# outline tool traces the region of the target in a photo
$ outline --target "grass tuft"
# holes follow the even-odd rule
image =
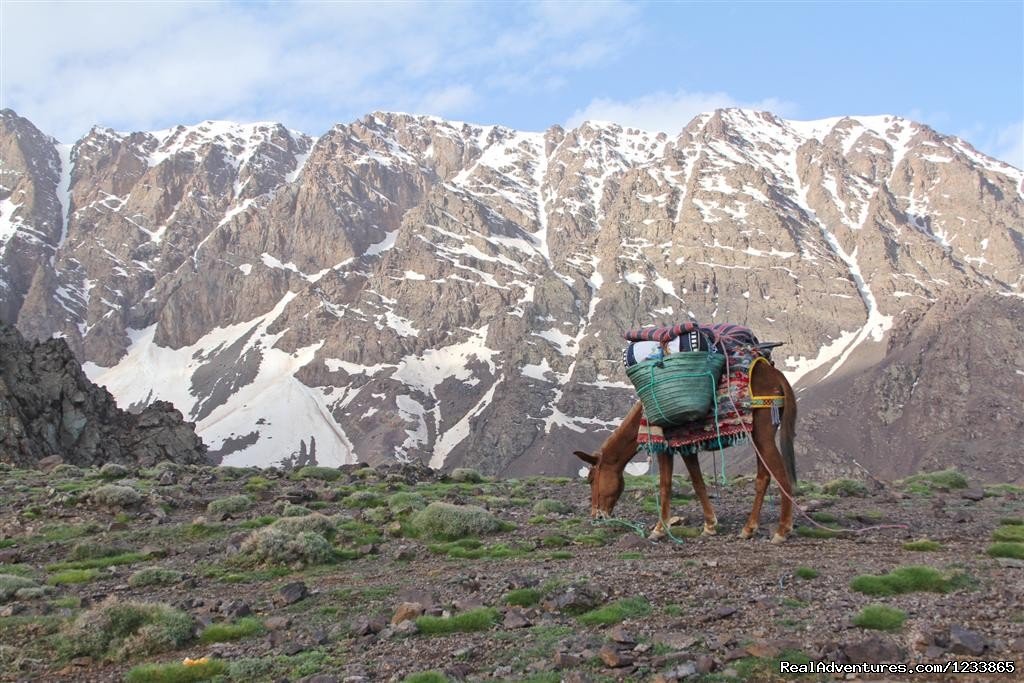
[[[800,566],[795,571],[795,575],[799,578],[805,580],[810,580],[819,576],[819,571],[810,567]]]
[[[825,494],[834,495],[842,497],[865,497],[868,493],[867,487],[861,482],[856,480],[841,478],[829,482],[823,485],[822,489]]]
[[[453,482],[464,483],[479,483],[483,482],[483,476],[477,471],[470,468],[456,468],[449,474],[450,478]]]
[[[862,575],[855,578],[851,583],[852,589],[865,594],[877,596],[886,596],[916,592],[931,592],[946,593],[954,587],[950,579],[934,568],[925,566],[909,566],[897,568],[884,575]]]
[[[535,589],[527,588],[512,590],[504,596],[504,600],[507,605],[525,607],[530,607],[539,603],[541,597],[541,592]]]
[[[237,640],[261,634],[264,632],[264,627],[258,619],[250,617],[245,617],[233,623],[221,623],[208,625],[200,635],[200,642],[206,644]]]
[[[571,511],[571,508],[560,500],[552,499],[540,499],[533,505],[532,512],[536,515],[558,514],[557,515],[565,514]]]
[[[608,625],[615,624],[627,619],[645,616],[651,612],[651,606],[645,598],[626,598],[582,614],[577,617],[580,622],[586,625]]]
[[[70,569],[58,572],[54,574],[47,579],[47,583],[53,586],[68,585],[86,583],[91,581],[98,577],[99,573],[97,569],[87,568],[89,569]]]
[[[968,482],[965,476],[953,468],[943,470],[929,473],[921,473],[905,478],[899,483],[912,493],[929,493],[935,490],[967,489]]]
[[[438,671],[428,671],[410,674],[404,678],[402,683],[449,683],[450,679],[442,673]]]
[[[938,542],[926,539],[922,539],[909,542],[903,544],[903,549],[908,551],[929,552],[935,552],[941,550],[943,546]]]
[[[879,604],[873,604],[862,609],[854,618],[853,622],[855,626],[867,629],[887,631],[895,631],[901,628],[907,616],[902,610]]]
[[[33,588],[37,586],[35,582],[25,577],[9,574],[0,574],[0,603],[5,602],[13,598],[18,591],[25,588]]]
[[[292,473],[291,478],[296,480],[313,479],[327,481],[334,481],[340,478],[343,474],[340,470],[332,468],[316,466],[306,466]]]
[[[197,683],[211,680],[228,672],[228,665],[220,660],[208,660],[203,662],[188,665],[181,663],[159,664],[145,664],[134,667],[126,675],[125,680],[129,683]]]
[[[1024,543],[1008,542],[998,542],[991,545],[986,551],[989,556],[998,558],[998,557],[1018,559],[1024,560]]]
[[[239,494],[211,501],[207,507],[207,513],[212,516],[227,515],[237,515],[250,509],[254,503],[253,499],[247,495]]]
[[[149,567],[133,573],[128,580],[129,586],[137,588],[148,586],[164,586],[176,584],[182,580],[183,576],[182,572],[175,570],[158,567]]]
[[[489,630],[498,622],[499,614],[496,609],[483,607],[448,617],[421,616],[416,619],[416,624],[420,632],[429,635],[446,634],[460,632],[472,632]]]
[[[413,516],[412,525],[418,532],[431,537],[446,540],[454,540],[467,537],[498,532],[507,529],[507,525],[483,508],[469,505],[458,505],[442,502],[433,502]]]
[[[72,622],[66,626],[57,641],[59,651],[66,656],[87,656],[119,660],[177,649],[192,639],[194,622],[188,614],[164,604],[150,603],[109,601],[97,607],[82,613]]]
[[[1024,542],[1024,526],[1014,525],[1004,525],[997,528],[992,535],[992,540],[1006,542],[1015,542],[1020,543]]]

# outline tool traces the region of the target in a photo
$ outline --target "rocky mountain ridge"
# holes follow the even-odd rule
[[[37,343],[26,342],[14,328],[0,321],[0,462],[26,467],[63,463],[86,467],[112,463],[151,466],[163,460],[184,464],[206,464],[206,448],[195,433],[193,424],[184,422],[180,412],[167,402],[156,400],[135,415],[119,409],[110,393],[89,381],[65,342],[59,338]]]
[[[624,328],[687,319],[746,323],[763,338],[787,342],[775,359],[801,390],[802,412],[816,428],[801,459],[834,473],[848,470],[849,452],[820,444],[829,431],[827,398],[837,382],[883,366],[893,332],[937,306],[956,319],[966,293],[985,295],[990,315],[1014,315],[1024,286],[1024,173],[979,153],[963,141],[898,117],[847,117],[811,122],[786,121],[766,112],[721,110],[696,117],[679,134],[653,133],[598,122],[534,133],[393,113],[376,113],[313,138],[280,125],[210,122],[153,133],[121,133],[97,127],[71,147],[61,146],[8,109],[0,118],[0,312],[31,338],[61,336],[125,407],[168,399],[196,423],[212,452],[232,464],[417,460],[436,466],[470,465],[505,474],[572,472],[571,450],[594,446],[634,400],[618,360]],[[983,385],[999,372],[1017,381],[1024,365],[1009,338],[995,336],[986,343],[1011,361],[974,366],[969,376]],[[867,454],[859,462],[905,474],[922,455]],[[990,476],[1020,469],[1015,455],[998,443]],[[930,460],[956,457],[940,443]],[[878,425],[881,418],[866,410],[861,424]],[[917,449],[903,431],[888,438]],[[928,430],[930,417],[922,416],[914,428]]]

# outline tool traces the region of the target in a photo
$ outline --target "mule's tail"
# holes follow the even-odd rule
[[[785,402],[783,410],[780,432],[780,450],[782,454],[787,474],[791,484],[795,486],[797,479],[794,445],[797,413],[797,403],[795,394],[790,384],[780,370],[781,386]]]

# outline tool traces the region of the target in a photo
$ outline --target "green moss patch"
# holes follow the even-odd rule
[[[416,619],[416,625],[421,633],[431,635],[446,634],[460,632],[471,632],[488,630],[498,623],[499,615],[497,609],[484,607],[448,617],[442,617],[422,616]]]
[[[885,596],[917,592],[932,592],[945,593],[955,587],[952,581],[934,568],[925,566],[909,566],[897,568],[884,575],[862,575],[855,578],[851,583],[851,588],[856,591],[875,596]]]
[[[52,575],[47,579],[47,584],[55,586],[86,583],[95,579],[100,575],[97,569],[87,568],[89,569],[70,569],[58,572]]]
[[[642,598],[626,598],[582,614],[576,618],[585,625],[608,625],[618,623],[626,619],[642,617],[650,613],[651,607],[648,601]]]
[[[209,660],[187,665],[182,663],[158,664],[145,664],[134,667],[126,675],[125,679],[127,683],[198,683],[211,680],[228,672],[228,665],[220,660]]]
[[[994,557],[998,557],[1018,559],[1024,560],[1024,543],[1008,542],[999,542],[991,545],[986,551],[989,556]]]
[[[904,611],[884,605],[874,604],[864,608],[854,617],[853,622],[855,626],[867,629],[889,631],[895,631],[901,628],[907,616]]]
[[[511,527],[483,508],[469,505],[458,505],[442,502],[433,502],[413,516],[412,521],[413,528],[424,535],[444,540],[453,540],[508,530]]]
[[[819,571],[809,567],[801,566],[796,569],[794,573],[799,578],[805,580],[810,580],[819,576]]]
[[[1024,526],[1014,525],[1002,525],[993,532],[992,537],[993,541],[1014,542],[1020,543],[1024,542]]]
[[[504,600],[506,605],[525,607],[530,607],[539,603],[542,596],[539,590],[528,588],[524,588],[511,591],[505,595]]]
[[[211,624],[202,631],[199,640],[205,644],[237,640],[262,634],[265,630],[261,622],[256,618],[246,617],[232,623],[225,623]]]
[[[148,586],[164,586],[176,584],[182,580],[183,576],[182,572],[175,570],[158,567],[150,567],[138,571],[131,575],[128,581],[129,586],[137,588]]]
[[[904,550],[922,552],[935,552],[942,549],[942,545],[938,542],[926,539],[922,539],[905,543],[902,546]]]

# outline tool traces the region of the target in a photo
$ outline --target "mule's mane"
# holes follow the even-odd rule
[[[618,428],[605,440],[600,449],[600,458],[599,463],[623,469],[636,452],[636,439],[642,415],[642,404],[638,401],[627,414]]]

